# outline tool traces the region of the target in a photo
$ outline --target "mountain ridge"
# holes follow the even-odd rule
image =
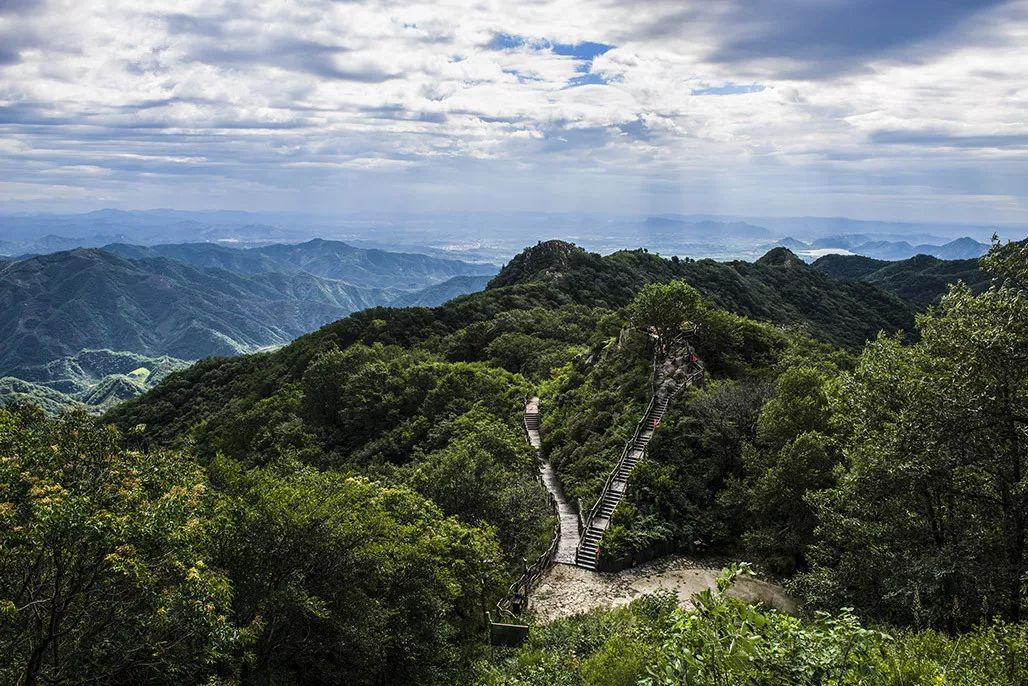
[[[0,371],[8,373],[20,367],[43,364],[93,347],[150,355],[166,354],[179,359],[196,359],[213,354],[233,354],[284,342],[353,311],[390,301],[399,291],[355,286],[302,273],[288,275],[273,273],[249,276],[223,269],[201,269],[166,257],[124,258],[102,249],[87,248],[30,258],[7,266],[0,278]]]
[[[987,289],[992,276],[980,269],[977,259],[957,260],[943,260],[933,256],[922,254],[900,261],[878,260],[858,255],[844,255],[830,254],[822,257],[812,263],[811,267],[832,278],[868,283],[895,294],[921,308],[936,303],[950,284],[959,280],[971,287],[975,293]]]
[[[199,267],[220,268],[251,275],[266,272],[296,273],[305,272],[323,278],[336,280],[367,288],[391,287],[406,290],[416,290],[437,284],[454,276],[490,275],[496,272],[496,266],[434,257],[415,253],[393,252],[370,248],[359,248],[343,242],[316,238],[302,243],[277,243],[265,246],[236,248],[212,243],[184,243],[147,246],[118,243],[102,246],[103,250],[127,258],[168,257]]]
[[[818,339],[857,348],[880,331],[909,331],[913,327],[914,307],[896,296],[866,283],[837,281],[802,263],[791,267],[741,262],[719,263],[712,260],[666,259],[642,250],[619,251],[603,257],[564,241],[546,241],[526,249],[513,258],[481,292],[464,295],[436,308],[413,307],[397,309],[377,307],[357,312],[301,337],[274,353],[205,360],[174,376],[142,396],[116,407],[107,416],[121,425],[148,424],[161,441],[181,434],[206,412],[216,412],[240,398],[259,399],[276,388],[297,382],[315,357],[325,350],[345,350],[357,343],[368,345],[409,346],[442,340],[459,330],[465,332],[453,342],[456,359],[481,359],[490,342],[476,340],[477,325],[501,314],[512,322],[570,308],[588,319],[627,306],[644,285],[682,279],[700,291],[715,307],[787,328],[800,328]]]

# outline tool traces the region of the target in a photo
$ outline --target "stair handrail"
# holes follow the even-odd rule
[[[578,559],[585,541],[584,533],[589,531],[605,497],[609,492],[615,476],[620,470],[633,446],[637,441],[642,431],[645,420],[651,412],[656,400],[655,393],[651,398],[645,412],[637,423],[634,433],[625,446],[614,468],[610,472],[596,501],[590,510],[584,525],[583,534],[576,549],[576,563]]]
[[[537,581],[553,562],[559,547],[561,535],[561,526],[559,505],[555,496],[547,489],[546,491],[549,503],[556,516],[551,542],[547,550],[535,559],[531,565],[526,566],[522,575],[509,586],[507,592],[496,604],[496,609],[499,617],[505,616],[512,619],[516,619],[517,615],[511,608],[513,600],[521,591],[527,603],[528,594]],[[524,401],[525,409],[522,420],[522,426],[526,439],[531,444],[527,420],[527,407],[530,400],[530,396],[525,396]],[[537,448],[533,447],[538,461],[543,462],[542,447]],[[542,485],[542,476],[537,469],[534,476]],[[537,412],[537,416],[541,416],[541,412]]]
[[[591,528],[593,521],[610,489],[616,475],[620,472],[625,460],[642,433],[647,418],[650,414],[656,402],[657,396],[654,392],[645,411],[637,423],[635,431],[631,439],[627,442],[619,459],[615,466],[608,475],[603,487],[586,520],[583,530],[583,534],[576,549],[575,558],[577,562],[585,542],[585,534]],[[695,370],[687,374],[682,383],[667,397],[669,406],[672,399],[683,389],[691,385],[696,377],[702,377],[704,372],[703,364],[698,363]],[[643,447],[642,451],[644,456],[648,448]]]

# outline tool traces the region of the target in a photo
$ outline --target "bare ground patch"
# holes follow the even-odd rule
[[[542,623],[596,609],[622,606],[641,596],[661,591],[670,591],[676,594],[681,607],[690,609],[693,595],[707,588],[713,588],[720,568],[708,562],[700,562],[681,556],[670,556],[617,573],[602,573],[564,564],[556,564],[548,570],[531,596],[530,603],[535,620]],[[760,602],[780,610],[791,612],[796,610],[796,602],[787,595],[781,586],[755,578],[741,578],[729,593],[749,602]]]

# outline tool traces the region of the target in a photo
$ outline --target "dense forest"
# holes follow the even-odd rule
[[[551,240],[516,256],[485,289],[435,308],[374,308],[355,313],[272,353],[203,360],[96,419],[74,411],[54,418],[29,405],[0,409],[0,674],[2,683],[444,684],[1019,684],[1028,679],[1028,559],[1028,246],[996,244],[980,265],[992,285],[946,284],[939,270],[911,269],[892,291],[860,278],[876,265],[834,265],[836,279],[779,247],[755,263],[665,258],[639,250],[600,256]],[[699,556],[752,561],[784,583],[803,606],[798,616],[743,603],[726,592],[749,565],[734,565],[687,612],[663,596],[535,627],[522,648],[489,648],[486,615],[524,564],[548,546],[554,518],[519,423],[526,395],[542,398],[544,450],[570,499],[591,505],[649,396],[653,340],[640,329],[688,335],[707,370],[707,383],[683,394],[660,425],[603,540],[604,555],[622,558],[658,543]]]

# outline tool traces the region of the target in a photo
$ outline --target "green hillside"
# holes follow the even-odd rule
[[[167,355],[181,359],[196,359],[215,354],[234,354],[273,344],[282,343],[357,309],[387,301],[392,293],[351,286],[306,275],[254,278],[222,270],[201,270],[167,258],[123,259],[101,250],[89,249],[47,255],[15,263],[0,276],[0,370],[10,373],[23,367],[41,365],[88,348],[102,348],[139,353],[150,356]]]
[[[0,389],[0,405],[18,402],[35,402],[51,413],[68,408],[83,407],[93,410],[104,410],[119,402],[136,396],[157,384],[172,372],[189,366],[189,362],[166,356],[150,357],[131,352],[103,350],[84,350],[75,355],[53,361],[45,365],[20,368],[17,377],[4,377]]]
[[[0,407],[10,404],[30,404],[37,405],[50,414],[56,414],[65,409],[72,409],[82,405],[69,395],[42,385],[29,382],[13,377],[0,377]]]
[[[891,262],[854,255],[826,255],[815,261],[811,267],[832,278],[869,283],[894,294],[920,308],[936,303],[946,291],[949,284],[958,281],[968,284],[976,293],[984,290],[990,282],[990,276],[981,270],[977,259],[943,260],[927,255],[918,255],[908,259]]]
[[[144,422],[162,437],[179,436],[200,419],[234,401],[250,402],[273,392],[278,385],[297,382],[312,359],[321,351],[335,347],[343,349],[356,342],[404,345],[421,344],[438,351],[445,337],[449,358],[475,361],[488,358],[486,350],[502,333],[536,335],[542,308],[585,318],[572,329],[584,338],[606,310],[624,307],[644,284],[681,279],[695,287],[718,306],[741,315],[807,331],[829,342],[857,347],[880,331],[910,330],[913,325],[913,308],[891,295],[865,284],[835,281],[804,265],[794,268],[759,263],[670,260],[642,251],[624,251],[601,257],[564,242],[552,241],[528,249],[513,259],[483,292],[460,297],[438,308],[374,308],[358,312],[299,339],[271,355],[205,360],[168,381],[143,399],[120,408],[115,415],[124,426]],[[554,323],[546,336],[569,342],[570,334]],[[509,323],[498,329],[487,324],[491,319]]]

